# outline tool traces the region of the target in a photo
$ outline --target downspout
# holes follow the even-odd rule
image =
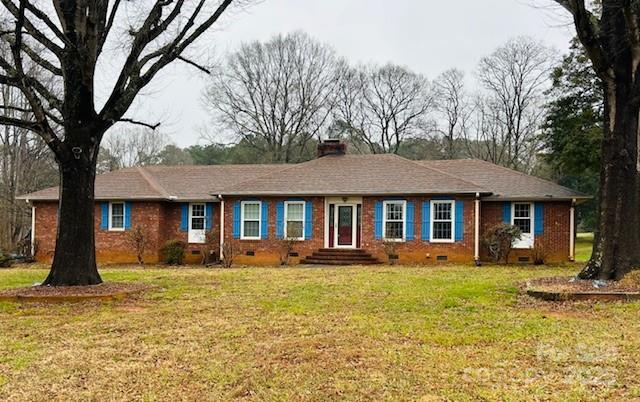
[[[480,257],[480,205],[480,194],[476,192],[475,205],[475,211],[474,218],[475,216],[474,239],[474,259],[476,266],[481,266]]]
[[[574,263],[575,259],[575,206],[577,200],[573,199],[571,204],[570,213],[570,225],[569,248],[569,260]]]
[[[31,256],[34,260],[35,258],[35,253],[36,249],[35,245],[36,237],[35,239],[36,219],[36,209],[35,205],[32,205],[31,212],[31,227],[30,246]],[[25,200],[27,201],[28,204],[29,200]]]
[[[220,213],[220,238],[219,242],[220,244],[220,248],[219,252],[220,260],[223,260],[224,258],[223,248],[224,244],[224,223],[225,211],[224,213],[225,202],[222,197],[222,195],[218,195],[218,199],[219,198],[221,202]]]

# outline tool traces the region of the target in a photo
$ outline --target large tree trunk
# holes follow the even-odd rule
[[[631,270],[640,266],[640,215],[638,141],[638,118],[640,110],[640,103],[634,93],[631,79],[616,79],[605,83],[605,129],[602,147],[598,222],[591,259],[579,275],[583,279],[619,279]],[[626,74],[618,74],[627,78],[631,77]]]
[[[69,161],[63,162],[59,161],[60,175],[61,179],[56,244],[54,258],[51,270],[43,285],[60,286],[70,286],[93,285],[103,283],[96,266],[94,231],[94,187],[96,167],[94,158],[81,158],[77,159],[73,158]]]

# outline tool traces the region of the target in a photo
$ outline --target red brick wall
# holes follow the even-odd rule
[[[543,249],[546,255],[545,262],[552,263],[557,263],[569,261],[570,217],[570,210],[571,204],[568,202],[544,202],[544,231],[542,235],[535,237],[535,247],[539,249]],[[482,217],[481,228],[483,233],[491,227],[503,222],[503,202],[482,202],[481,217]],[[522,249],[515,249],[510,254],[509,261],[513,263],[517,263],[520,257],[528,257],[532,260],[532,250]],[[481,255],[482,260],[487,261],[491,260],[485,247],[481,247],[482,252]]]
[[[237,200],[241,202],[242,198],[227,197],[225,201],[225,228],[224,233],[225,241],[231,241],[237,254],[233,262],[242,265],[279,265],[282,252],[282,242],[276,238],[276,202],[289,200],[295,197],[269,197],[259,199],[264,202],[268,202],[268,240],[249,240],[233,239],[233,205]],[[290,258],[290,263],[295,264],[302,258],[311,254],[320,248],[324,247],[324,197],[304,197],[305,201],[313,203],[313,230],[312,239],[296,242],[293,251],[298,253],[299,257]],[[252,251],[252,256],[246,254]]]
[[[160,226],[160,235],[163,240],[161,244],[169,240],[177,239],[188,243],[188,232],[180,231],[181,221],[181,203],[161,203],[161,217],[162,223]],[[214,235],[214,247],[212,251],[219,257],[220,215],[220,203],[214,203],[212,221],[212,231]],[[204,250],[202,244],[188,244],[185,258],[185,262],[191,264],[196,264],[202,262]]]
[[[188,240],[188,232],[180,232],[181,210],[180,203],[146,202],[132,202],[131,224],[132,228],[140,225],[144,228],[149,241],[145,255],[145,262],[156,263],[161,260],[160,249],[167,240],[173,239]],[[117,263],[133,263],[137,262],[135,249],[128,243],[129,231],[110,231],[100,229],[101,217],[101,210],[100,203],[96,203],[95,210],[95,222],[96,256],[98,263],[104,264]],[[34,204],[36,208],[36,228],[37,260],[43,262],[50,262],[54,254],[57,220],[57,202],[39,202]],[[191,263],[200,263],[203,255],[194,253],[202,248],[202,244],[189,244],[187,249],[186,262]],[[214,243],[219,245],[219,204],[214,204],[213,224],[214,234],[218,233]],[[213,252],[219,253],[217,246]]]
[[[474,209],[473,198],[452,198],[452,199],[464,201],[464,210],[463,217],[464,225],[462,241],[450,243],[430,243],[421,239],[422,225],[422,203],[431,197],[408,197],[402,199],[414,202],[414,240],[396,244],[396,250],[400,263],[415,264],[424,264],[435,263],[438,256],[447,256],[447,262],[470,263],[474,262]],[[382,240],[375,240],[374,205],[376,201],[383,201],[389,198],[379,197],[364,197],[363,202],[363,220],[362,225],[363,247],[383,261],[388,260],[384,250],[384,244]]]
[[[410,264],[417,263],[421,264],[436,263],[436,256],[447,256],[447,262],[472,263],[474,251],[474,202],[472,198],[460,198],[464,203],[464,241],[452,243],[429,243],[421,240],[421,203],[430,197],[406,197],[415,204],[414,229],[415,240],[397,244],[396,249],[400,262]],[[145,228],[150,242],[145,260],[151,263],[159,261],[160,248],[169,239],[188,240],[188,233],[180,231],[181,210],[180,203],[154,202],[132,202],[132,226],[141,225]],[[285,197],[270,197],[262,199],[269,203],[268,240],[233,240],[233,203],[240,198],[225,198],[225,241],[232,241],[237,251],[236,263],[243,265],[279,265],[282,245],[275,237],[276,214],[275,207],[277,202],[289,199]],[[567,261],[569,257],[569,224],[570,204],[566,202],[545,202],[544,235],[536,237],[536,247],[544,246],[547,262],[554,263]],[[136,261],[135,251],[127,242],[128,232],[109,232],[100,229],[101,210],[98,202],[95,213],[96,247],[98,263],[132,263]],[[50,262],[55,246],[57,203],[39,201],[36,206],[36,226],[37,260]],[[299,253],[299,258],[291,258],[290,262],[295,263],[324,246],[325,206],[324,197],[307,197],[307,201],[313,202],[313,239],[297,242],[293,251]],[[362,247],[386,262],[383,242],[374,238],[374,202],[385,197],[363,197]],[[502,202],[482,202],[481,219],[482,232],[496,224],[502,222]],[[202,245],[190,243],[187,250],[186,262],[199,263],[202,259],[201,251]],[[215,245],[219,245],[220,227],[220,203],[214,205],[213,228]],[[531,250],[513,250],[510,262],[517,262],[519,257],[531,256]],[[485,249],[481,246],[481,258],[486,261],[490,259]],[[219,256],[219,250],[217,246],[212,250]],[[246,255],[248,251],[253,251],[253,256]]]

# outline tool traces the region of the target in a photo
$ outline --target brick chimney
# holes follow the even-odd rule
[[[329,155],[346,155],[346,144],[339,139],[327,139],[322,141],[318,144],[317,153],[317,157],[320,158]]]

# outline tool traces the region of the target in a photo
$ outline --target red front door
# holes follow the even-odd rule
[[[354,207],[349,205],[345,206],[337,206],[337,219],[338,223],[337,238],[337,246],[353,246],[353,229]]]

